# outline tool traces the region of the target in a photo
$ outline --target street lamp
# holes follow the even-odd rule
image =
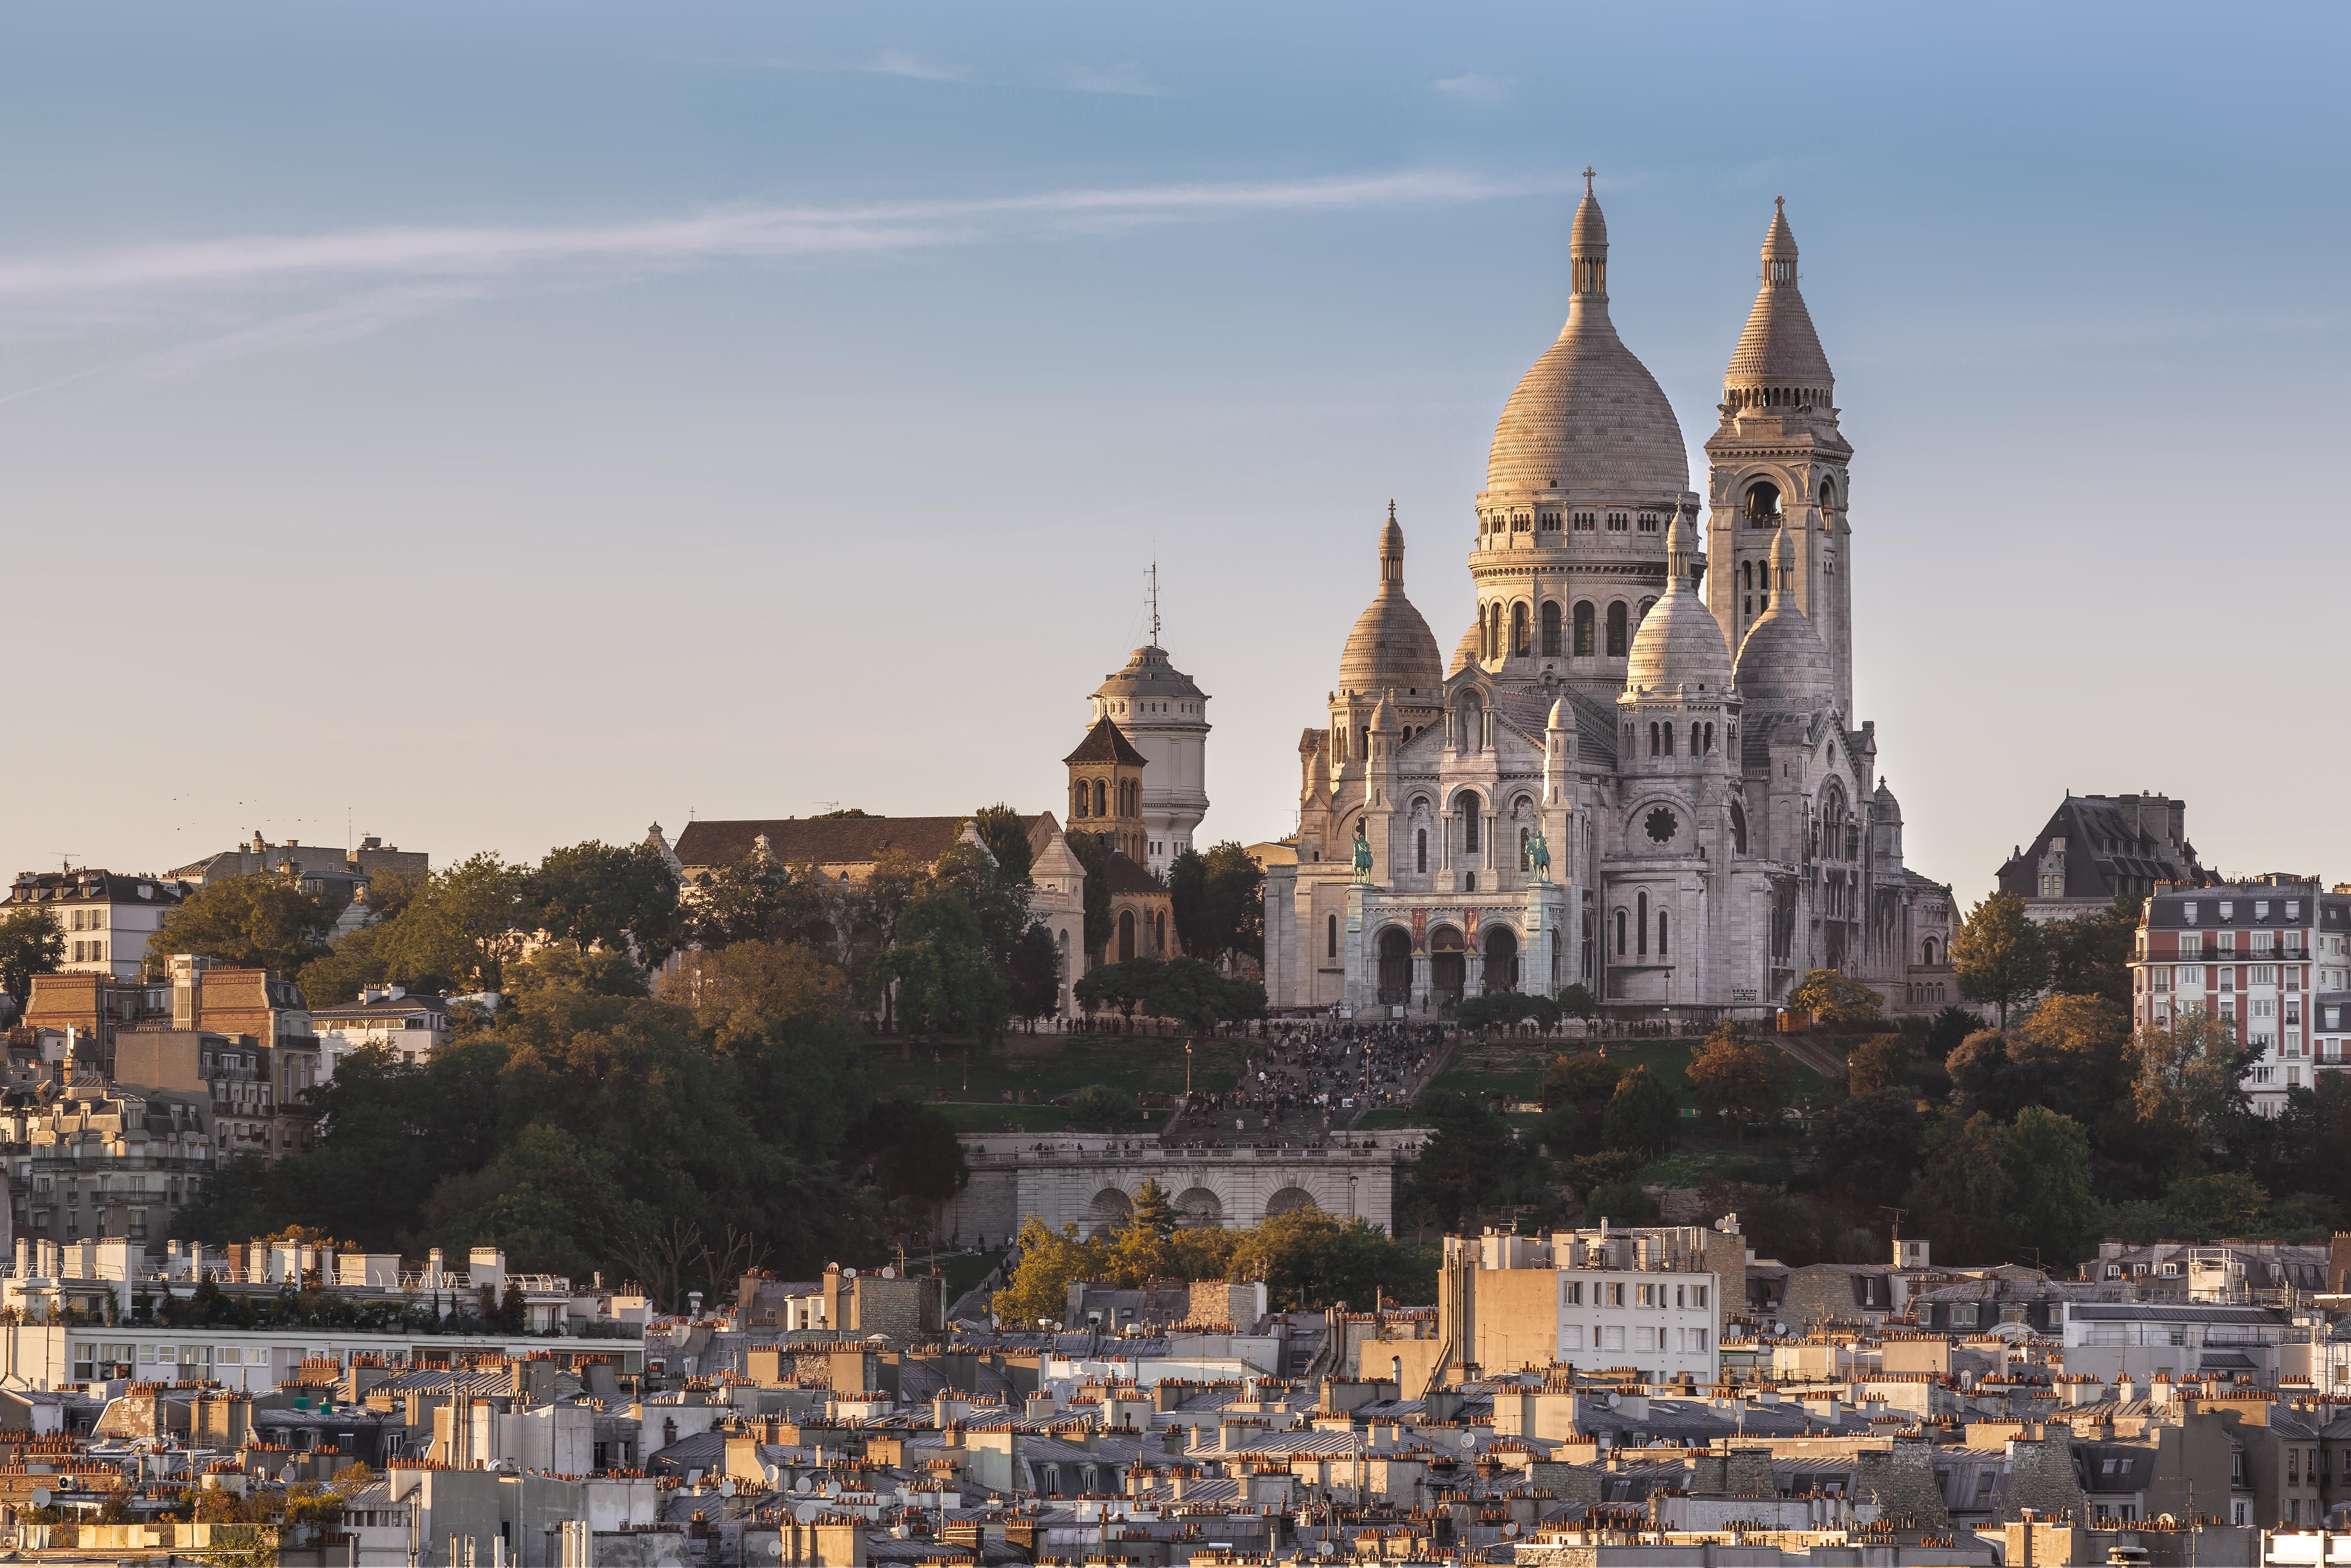
[[[1357,1173],[1350,1172],[1348,1176],[1350,1201],[1350,1219],[1357,1218],[1356,1200],[1356,1185],[1359,1178]]]

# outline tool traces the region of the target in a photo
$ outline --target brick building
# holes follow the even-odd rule
[[[2202,1010],[2227,1022],[2254,1054],[2243,1082],[2258,1113],[2273,1116],[2283,1110],[2287,1090],[2309,1086],[2315,1065],[2313,1040],[2312,1005],[2319,994],[2351,990],[2351,894],[2324,891],[2317,879],[2274,874],[2261,879],[2184,888],[2160,883],[2142,915],[2132,959],[2135,1024],[2158,1026],[2191,1010]],[[2335,1055],[2342,1056],[2338,1030]]]

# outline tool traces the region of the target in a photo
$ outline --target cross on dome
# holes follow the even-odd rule
[[[1596,172],[1595,169],[1588,163],[1583,173],[1587,183],[1587,195],[1593,194],[1593,181]]]

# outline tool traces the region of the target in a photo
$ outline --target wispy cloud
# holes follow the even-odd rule
[[[592,225],[388,226],[300,235],[255,235],[132,246],[73,255],[0,256],[0,337],[26,324],[146,325],[204,329],[193,341],[130,361],[126,373],[152,379],[184,376],[251,354],[350,341],[464,302],[563,281],[594,283],[659,271],[738,261],[878,257],[1260,214],[1456,204],[1575,188],[1572,175],[1506,180],[1451,171],[1404,171],[1308,180],[1192,183],[1047,192],[977,199],[888,202],[830,206],[739,205],[693,214]]]
[[[1466,73],[1437,79],[1431,83],[1431,89],[1441,97],[1453,101],[1485,106],[1496,105],[1508,101],[1512,95],[1513,86],[1510,79],[1475,73]]]
[[[868,73],[934,81],[963,81],[971,79],[973,74],[968,68],[959,65],[935,61],[904,50],[892,49],[883,51],[869,63],[852,68]]]
[[[1148,97],[1165,96],[1164,90],[1150,81],[1136,63],[1127,62],[1107,67],[1073,66],[1069,68],[1065,80],[1070,89],[1082,93]]]

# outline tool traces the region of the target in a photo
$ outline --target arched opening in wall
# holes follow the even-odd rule
[[[1056,967],[1057,978],[1065,981],[1069,978],[1069,964],[1070,933],[1065,927],[1057,935],[1056,946],[1057,951]]]
[[[1627,951],[1628,915],[1625,910],[1620,907],[1614,911],[1614,951],[1618,957],[1625,957]]]
[[[1278,1190],[1267,1199],[1265,1213],[1267,1218],[1305,1210],[1317,1210],[1320,1207],[1310,1193],[1300,1187],[1291,1185]]]
[[[1546,601],[1542,606],[1541,617],[1541,628],[1542,653],[1544,657],[1558,657],[1561,653],[1561,615],[1559,604],[1555,601]]]
[[[1092,813],[1096,818],[1109,815],[1107,808],[1108,796],[1106,783],[1098,779],[1093,781],[1092,793]]]
[[[1937,963],[1937,944],[1935,939],[1931,936],[1925,939],[1922,945],[1922,961],[1925,966],[1931,967]]]
[[[1389,926],[1381,933],[1378,943],[1377,985],[1381,1002],[1389,1006],[1409,1002],[1412,984],[1412,947],[1410,934],[1400,927]]]
[[[1646,620],[1647,614],[1656,602],[1655,597],[1645,597],[1638,604],[1636,616],[1634,623],[1636,630],[1639,624]]]
[[[1335,962],[1338,957],[1338,918],[1335,914],[1327,917],[1326,960]]]
[[[1781,521],[1781,493],[1777,485],[1768,480],[1760,480],[1750,485],[1746,494],[1743,508],[1748,526],[1752,528],[1774,528]]]
[[[1136,932],[1134,915],[1132,910],[1120,912],[1117,938],[1120,961],[1129,960],[1135,956]]]
[[[1819,509],[1823,528],[1829,527],[1833,522],[1835,501],[1834,483],[1832,479],[1823,476],[1819,490]]]
[[[1733,838],[1734,852],[1744,856],[1748,852],[1748,830],[1746,818],[1742,805],[1734,801],[1729,808],[1729,816]]]
[[[1520,979],[1520,948],[1516,933],[1508,926],[1498,923],[1489,927],[1484,937],[1483,989],[1489,994],[1517,990]]]
[[[1465,790],[1456,798],[1455,810],[1462,823],[1462,850],[1466,855],[1476,855],[1481,852],[1482,800],[1475,791]]]
[[[1502,636],[1503,616],[1503,607],[1499,601],[1490,606],[1489,615],[1489,644],[1493,657],[1500,657],[1503,648]]]
[[[1606,656],[1614,658],[1626,656],[1627,648],[1627,606],[1623,601],[1617,601],[1609,604],[1606,620]]]
[[[1592,657],[1595,651],[1595,608],[1590,601],[1583,601],[1574,605],[1573,653],[1575,657]]]
[[[1661,908],[1657,914],[1656,927],[1656,956],[1661,960],[1667,958],[1669,952],[1669,912]]]
[[[1473,692],[1465,695],[1456,711],[1458,732],[1456,740],[1458,749],[1466,752],[1482,749],[1482,706]]]
[[[1636,956],[1646,958],[1648,953],[1648,895],[1645,891],[1636,894],[1636,914],[1635,931]]]
[[[1431,993],[1441,1003],[1458,1003],[1462,998],[1466,981],[1466,942],[1459,929],[1447,924],[1431,928],[1428,938]]]
[[[1153,946],[1155,954],[1164,956],[1167,950],[1166,912],[1161,911],[1155,914]]]
[[[1087,1231],[1091,1235],[1102,1235],[1123,1228],[1132,1216],[1132,1201],[1126,1193],[1115,1187],[1106,1187],[1095,1195],[1089,1207]]]
[[[1080,819],[1091,818],[1091,792],[1086,780],[1074,781],[1072,789],[1072,815]]]
[[[1511,650],[1514,656],[1524,657],[1530,654],[1528,613],[1526,605],[1522,602],[1511,606]]]
[[[1418,873],[1426,873],[1427,870],[1427,832],[1425,828],[1416,830],[1416,868]]]
[[[1220,1225],[1224,1216],[1224,1206],[1220,1197],[1211,1189],[1196,1186],[1181,1192],[1174,1202],[1181,1218],[1180,1223],[1186,1228],[1203,1228]]]

